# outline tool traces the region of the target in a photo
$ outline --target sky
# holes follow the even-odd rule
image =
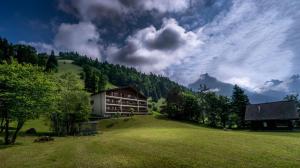
[[[12,42],[33,45],[39,52],[62,51],[74,51],[102,61],[134,67],[141,71],[146,73],[150,72],[167,76],[183,85],[187,85],[197,80],[201,74],[208,73],[224,82],[236,84],[253,91],[260,91],[288,80],[300,73],[300,0],[294,0],[42,0],[28,0],[24,1],[14,0],[2,0],[0,7],[0,36],[6,38]]]

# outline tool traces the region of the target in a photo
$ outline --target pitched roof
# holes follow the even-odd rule
[[[141,96],[146,99],[148,98],[142,93],[135,88],[131,86],[122,86],[124,87],[119,87],[111,89],[103,90],[97,93],[91,95],[95,95],[103,92],[114,91],[126,89],[130,89],[134,91],[135,92],[136,92]]]
[[[278,102],[274,102],[259,104],[255,104],[249,105],[246,107],[245,120],[252,121],[272,120],[284,120],[299,119],[299,114],[297,111],[296,103],[293,101],[280,101]]]

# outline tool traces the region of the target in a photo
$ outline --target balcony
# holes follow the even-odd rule
[[[117,106],[106,106],[106,112],[121,112],[121,108]]]
[[[122,100],[122,105],[136,106],[138,106],[138,105],[137,101],[127,100]]]
[[[148,112],[148,111],[147,107],[140,107],[139,110],[139,112]]]
[[[138,108],[136,107],[122,107],[122,112],[134,112],[132,113],[138,112]]]
[[[106,103],[109,104],[113,104],[120,105],[121,103],[121,101],[117,99],[118,100],[114,99],[106,99]]]
[[[139,106],[147,106],[147,102],[141,101],[139,101]]]

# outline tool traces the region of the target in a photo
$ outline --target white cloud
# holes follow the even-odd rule
[[[155,27],[151,26],[138,31],[137,33],[132,36],[128,37],[127,41],[125,46],[120,48],[113,46],[109,47],[108,52],[108,61],[135,67],[144,72],[148,72],[163,73],[164,70],[171,65],[183,63],[182,62],[190,56],[187,53],[192,50],[201,45],[201,42],[198,38],[196,34],[192,32],[188,32],[183,28],[173,19],[165,19],[162,26],[158,31]]]
[[[39,42],[31,42],[21,41],[19,42],[18,43],[26,45],[29,45],[33,47],[38,51],[36,52],[42,53],[46,53],[50,54],[52,50],[53,51],[56,53],[57,53],[57,51],[53,45],[45,43]]]
[[[54,41],[54,45],[58,50],[63,51],[75,51],[83,55],[86,55],[90,57],[97,58],[101,58],[101,46],[99,45],[100,37],[99,32],[98,34],[97,29],[92,23],[88,22],[81,22],[77,24],[68,24],[64,23],[59,26],[58,31],[55,37]]]
[[[160,12],[177,12],[188,8],[189,6],[189,0],[154,0],[146,0],[144,1],[139,1],[143,7],[147,10],[158,10]]]
[[[231,8],[228,13],[222,13],[210,23],[199,29],[197,35],[204,40],[204,45],[195,50],[188,51],[195,54],[183,65],[170,67],[170,71],[173,72],[172,78],[185,84],[195,81],[201,73],[207,72],[221,80],[226,82],[235,83],[252,90],[256,89],[263,85],[266,80],[273,79],[282,79],[291,75],[294,64],[293,60],[296,57],[289,47],[284,46],[289,39],[287,31],[292,28],[294,22],[297,22],[293,16],[300,11],[294,6],[299,4],[276,1],[234,0]],[[286,10],[293,10],[295,11],[287,13]]]

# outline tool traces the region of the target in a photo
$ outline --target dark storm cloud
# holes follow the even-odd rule
[[[127,7],[133,7],[137,6],[139,0],[119,0],[121,4],[122,4]]]
[[[130,42],[128,42],[128,44],[115,53],[114,56],[111,61],[116,62],[114,63],[119,63],[132,66],[137,66],[150,64],[155,63],[155,60],[144,57],[141,57],[141,56],[137,54],[138,48],[134,43]]]
[[[133,66],[144,72],[161,72],[170,65],[179,63],[183,60],[188,57],[187,50],[192,49],[199,46],[201,42],[197,37],[197,35],[193,32],[187,32],[184,28],[179,25],[175,19],[164,19],[163,23],[160,29],[156,29],[153,25],[146,28],[140,30],[131,36],[127,37],[126,44],[122,47],[110,47],[107,55],[109,55],[107,58],[109,62],[117,63],[129,66]]]
[[[283,81],[275,79],[271,79],[273,80],[267,81],[266,80],[265,85],[272,86],[276,86],[282,83],[283,83]]]
[[[99,18],[108,17],[110,18],[119,17],[121,13],[125,13],[127,11],[123,10],[126,8],[122,8],[121,4],[115,1],[108,2],[106,1],[102,1],[92,0],[88,1],[78,0],[60,0],[59,7],[63,11],[73,15],[82,20],[94,20]]]
[[[165,1],[157,0],[142,0],[144,1],[138,0],[88,0],[90,1],[82,0],[59,0],[59,8],[64,11],[72,14],[76,16],[81,19],[87,20],[91,20],[100,19],[104,17],[123,17],[127,14],[132,12],[141,11],[153,11],[151,10],[158,11],[159,13],[170,12],[176,12],[182,10],[187,9],[189,5],[189,0],[163,0]]]
[[[180,47],[180,46],[185,44],[185,40],[183,39],[182,38],[181,34],[175,30],[170,28],[166,28],[168,29],[163,30],[156,38],[147,42],[146,41],[146,46],[150,48],[151,49],[166,50],[170,50],[170,49],[174,50]]]

